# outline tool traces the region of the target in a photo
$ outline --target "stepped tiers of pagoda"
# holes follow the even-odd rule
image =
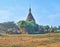
[[[33,21],[35,24],[35,20],[31,12],[31,8],[29,8],[29,11],[26,21],[29,21],[27,22]]]

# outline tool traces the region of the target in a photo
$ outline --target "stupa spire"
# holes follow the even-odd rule
[[[26,21],[35,23],[35,20],[33,16],[31,11],[31,7],[30,6],[29,11]]]
[[[31,8],[29,8],[29,13],[31,13]]]

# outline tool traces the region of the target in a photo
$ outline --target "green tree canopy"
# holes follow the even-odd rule
[[[45,25],[47,26],[43,26],[45,27],[43,28],[47,30],[50,29],[49,25]]]
[[[37,30],[38,30],[38,25],[30,22],[23,21],[19,21],[18,23],[18,27],[19,29],[21,28],[25,28],[29,31],[27,32],[33,32]]]

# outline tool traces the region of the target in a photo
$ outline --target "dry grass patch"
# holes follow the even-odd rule
[[[43,46],[49,45],[55,43],[60,42],[60,38],[59,37],[60,35],[55,33],[56,34],[52,34],[52,32],[49,37],[49,34],[25,34],[21,35],[23,34],[17,34],[19,35],[15,34],[4,36],[0,36],[0,47],[37,47],[40,46],[38,47]]]

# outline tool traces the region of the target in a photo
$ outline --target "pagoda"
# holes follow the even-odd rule
[[[35,20],[31,12],[31,8],[29,8],[29,11],[26,21],[35,23]]]

